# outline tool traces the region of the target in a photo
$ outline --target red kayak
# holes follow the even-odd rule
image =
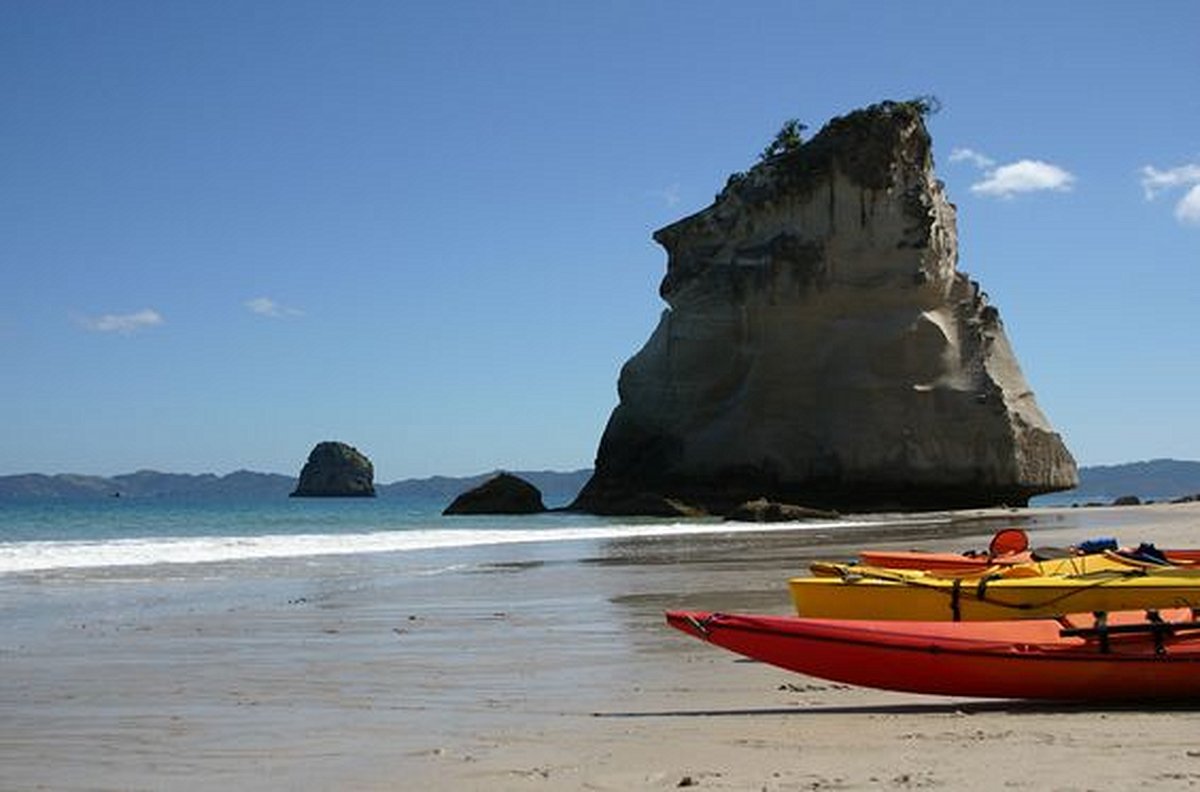
[[[681,631],[734,652],[789,670],[842,683],[905,692],[971,697],[1087,701],[1200,699],[1200,623],[1188,609],[1152,614],[1130,611],[1094,621],[1091,615],[1065,618],[990,622],[925,622],[846,620],[676,611],[667,613],[667,623]]]

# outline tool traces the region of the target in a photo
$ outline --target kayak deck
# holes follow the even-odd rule
[[[1076,575],[1042,575],[1026,577],[984,576],[953,577],[902,570],[831,566],[832,572],[822,576],[793,578],[787,582],[797,615],[804,617],[891,620],[935,620],[966,621],[1045,618],[1066,613],[1137,610],[1153,608],[1200,607],[1200,571],[1193,569],[1130,570],[1103,569]]]

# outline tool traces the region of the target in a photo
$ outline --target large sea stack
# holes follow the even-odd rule
[[[301,472],[297,486],[290,497],[374,497],[373,466],[369,459],[354,447],[338,441],[327,441],[316,444]]]
[[[1011,349],[997,311],[976,283],[957,271],[956,213],[934,173],[924,102],[884,102],[831,121],[807,144],[782,134],[748,173],[733,175],[710,207],[659,230],[653,235],[670,256],[659,293],[668,304],[653,335],[620,372],[619,400],[601,440],[593,476],[572,507],[599,514],[660,513],[697,508],[720,514],[753,497],[849,512],[1024,505],[1032,495],[1071,488],[1078,482],[1074,460],[1039,408]]]

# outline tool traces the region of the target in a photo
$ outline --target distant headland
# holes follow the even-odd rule
[[[23,500],[98,500],[112,498],[202,500],[285,499],[297,488],[297,476],[242,470],[220,476],[211,473],[187,474],[142,470],[136,472],[108,477],[74,474],[47,475],[36,473],[0,476],[0,502]],[[446,504],[464,491],[480,485],[501,471],[494,471],[461,477],[437,476],[404,479],[387,484],[375,484],[376,498],[405,498]],[[564,472],[547,470],[509,471],[539,488],[548,505],[564,505],[574,498],[592,472],[590,468]]]
[[[286,499],[297,486],[297,476],[241,470],[226,475],[169,473],[150,470],[141,471],[109,477],[74,474],[49,475],[34,473],[0,476],[0,503],[35,500],[101,500],[110,498],[200,500]],[[1145,501],[1166,501],[1200,494],[1200,461],[1158,459],[1146,461],[1080,468],[1080,485],[1073,490],[1049,496],[1058,504],[1108,503],[1130,494]],[[491,479],[501,471],[496,470],[469,476],[435,476],[403,479],[375,486],[377,498],[418,500],[445,506],[460,494]],[[572,501],[592,474],[591,468],[568,471],[508,471],[539,488],[548,506],[562,506]]]

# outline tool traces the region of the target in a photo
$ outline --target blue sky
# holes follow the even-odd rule
[[[316,441],[344,439],[372,457],[378,481],[436,474],[589,466],[615,397],[618,369],[645,341],[658,320],[665,255],[649,238],[654,229],[706,206],[731,172],[746,169],[787,117],[817,128],[831,117],[883,99],[935,94],[945,106],[930,122],[938,171],[959,211],[960,269],[980,281],[997,306],[1038,401],[1083,465],[1161,457],[1200,459],[1196,310],[1200,257],[1200,4],[1182,0],[1144,3],[638,2],[74,2],[7,0],[0,16],[0,473],[229,472],[240,468],[295,473]]]

